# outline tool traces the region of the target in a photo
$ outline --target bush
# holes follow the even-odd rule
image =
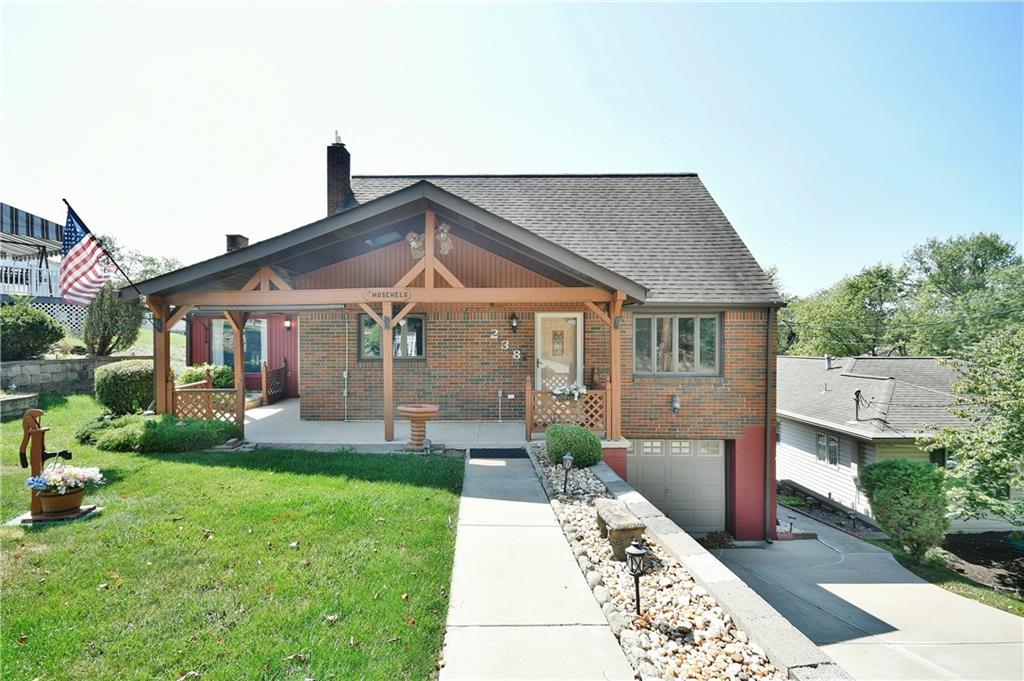
[[[861,476],[861,485],[869,500],[876,519],[889,536],[919,561],[924,562],[927,551],[940,544],[948,528],[947,501],[943,485],[944,471],[929,462],[917,462],[904,459],[891,459],[868,466]]]
[[[153,364],[151,360],[127,360],[104,365],[95,370],[95,389],[97,400],[114,414],[126,414],[145,410],[154,398],[154,385]]]
[[[81,427],[75,437],[82,443],[94,443],[99,450],[109,451],[153,453],[177,453],[209,448],[221,444],[234,437],[242,437],[242,431],[237,425],[222,422],[189,419],[181,420],[166,414],[160,417],[146,417],[134,415],[90,422]]]
[[[0,357],[4,360],[19,360],[37,357],[45,353],[56,343],[64,338],[65,332],[60,324],[44,312],[25,303],[12,304],[0,307],[0,328],[2,328],[2,343],[0,343]]]
[[[602,457],[602,449],[600,439],[587,429],[578,426],[562,424],[557,424],[548,427],[545,433],[546,450],[552,463],[560,464],[565,453],[572,453],[575,468],[583,468],[591,466],[600,461]]]
[[[212,382],[214,388],[232,388],[234,385],[233,369],[226,365],[216,365],[205,364],[185,367],[185,369],[178,374],[176,381],[179,384],[188,384],[200,381],[205,380],[205,373],[208,368],[211,372]]]
[[[83,342],[90,353],[101,356],[108,356],[114,353],[131,347],[137,339],[143,318],[143,307],[138,303],[121,302],[113,285],[109,281],[100,290],[87,309],[83,330]]]
[[[221,444],[234,437],[242,437],[242,430],[236,424],[217,421],[209,421],[194,419],[180,420],[170,415],[164,415],[159,421],[151,420],[146,423],[139,442],[139,451],[150,453],[167,453],[184,452],[209,448]]]

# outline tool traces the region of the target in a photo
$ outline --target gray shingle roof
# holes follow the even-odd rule
[[[779,414],[821,424],[868,439],[886,439],[915,438],[947,426],[955,427],[965,425],[963,421],[949,413],[946,407],[953,402],[951,385],[957,378],[952,367],[942,365],[933,357],[892,358],[861,357],[833,359],[832,369],[826,369],[826,360],[821,357],[779,356],[778,360],[777,385]],[[860,389],[863,400],[858,421],[855,411],[854,392]]]
[[[780,304],[782,299],[696,174],[669,175],[375,176],[352,176],[352,188],[358,205],[424,180],[648,288],[648,303]]]

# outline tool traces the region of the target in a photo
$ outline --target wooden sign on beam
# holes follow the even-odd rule
[[[366,302],[405,302],[410,299],[411,295],[409,290],[402,288],[370,288],[362,290],[362,296]]]

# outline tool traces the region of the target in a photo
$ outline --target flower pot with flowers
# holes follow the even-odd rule
[[[29,477],[26,482],[26,486],[35,491],[40,501],[43,514],[54,514],[74,511],[81,507],[85,491],[88,486],[101,484],[105,482],[102,474],[98,468],[76,467],[56,461],[44,468],[38,476]]]

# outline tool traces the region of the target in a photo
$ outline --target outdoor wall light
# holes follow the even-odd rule
[[[512,312],[509,318],[509,322],[510,328],[513,333],[517,332],[519,322],[518,318],[514,312]]]
[[[291,331],[292,329],[292,321],[290,317],[286,317],[283,324],[286,331]]]
[[[672,395],[670,402],[670,410],[673,415],[679,415],[681,408],[681,403],[679,395]]]
[[[571,453],[566,452],[562,458],[563,466],[565,470],[563,484],[563,494],[567,494],[567,484],[570,470],[572,469],[574,459]]]
[[[639,582],[641,574],[643,575],[645,559],[647,552],[641,545],[638,540],[633,540],[630,545],[625,551],[628,571],[633,576],[635,585],[635,592],[636,614],[641,615]]]

